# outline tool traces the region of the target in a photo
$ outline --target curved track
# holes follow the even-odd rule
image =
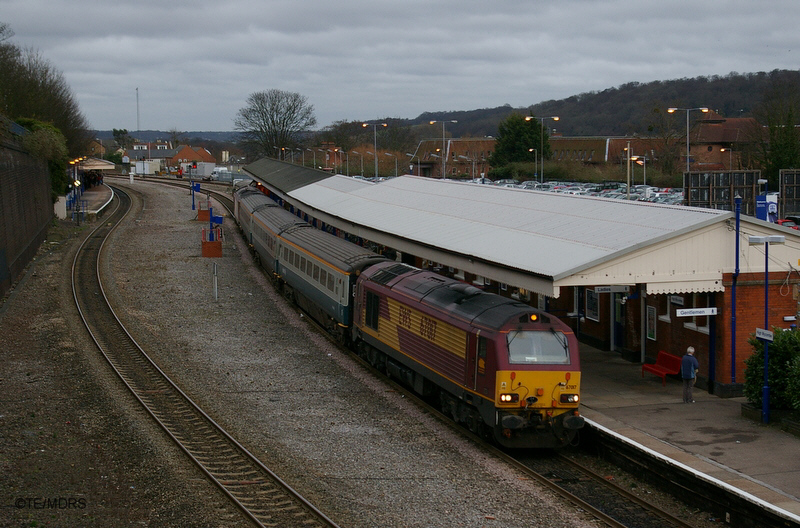
[[[683,528],[692,528],[688,524],[657,507],[646,502],[610,481],[595,474],[575,461],[549,451],[544,454],[525,452],[509,454],[487,443],[455,424],[435,408],[401,385],[390,379],[389,383],[430,413],[438,416],[445,425],[461,432],[477,442],[481,443],[483,448],[564,498],[608,526],[615,528],[627,528],[657,526]],[[227,210],[232,211],[232,201],[224,192],[204,190],[213,194]],[[341,346],[320,326],[309,317],[304,319],[337,346]],[[189,185],[182,182],[150,180],[162,184],[185,187]],[[356,355],[350,355],[369,370],[378,373],[375,369]],[[387,375],[381,371],[380,376]]]
[[[77,252],[72,269],[72,284],[74,298],[82,319],[98,348],[120,378],[157,422],[177,444],[220,489],[258,526],[303,526],[336,527],[333,522],[299,495],[227,433],[207,415],[164,374],[139,346],[120,322],[107,300],[103,287],[99,263],[106,239],[130,210],[131,198],[118,188],[114,188],[116,206],[103,223],[88,235]]]

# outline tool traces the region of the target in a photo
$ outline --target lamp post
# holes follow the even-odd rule
[[[316,160],[316,149],[307,148],[306,150],[308,150],[312,151],[313,155],[313,164],[314,162],[313,168],[317,169]]]
[[[389,127],[387,123],[372,123],[374,124],[366,123],[362,123],[362,127],[366,128],[366,127],[371,125],[373,127],[374,137],[374,147],[375,153],[377,152],[377,126]],[[378,162],[377,155],[375,154],[374,167],[375,174],[373,175],[378,178]]]
[[[305,150],[301,148],[296,148],[295,150],[301,151],[302,164],[304,168],[305,167],[304,154]]]
[[[466,156],[460,155],[458,157],[472,163],[472,168],[471,179],[475,179],[475,172],[476,168],[475,165],[476,161],[475,158],[471,158]]]
[[[631,166],[630,162],[631,160],[630,151],[631,153],[630,141],[627,141],[627,145],[624,150],[626,154],[627,179],[626,198],[628,201],[630,198],[630,189],[632,184],[631,179]]]
[[[395,158],[395,177],[399,176],[398,175],[398,160],[396,155],[387,152],[385,155],[390,156]]]
[[[678,108],[672,107],[667,110],[668,113],[673,113],[679,110],[686,111],[686,172],[688,173],[690,170],[690,161],[689,154],[690,144],[689,133],[690,129],[689,124],[689,115],[691,111],[698,110],[704,113],[706,113],[710,110],[706,107],[686,108]]]
[[[634,155],[635,156],[631,156],[631,160],[635,162],[637,163],[635,164],[642,164],[643,166],[643,185],[646,185],[646,164],[647,158],[646,156],[642,156]]]
[[[446,147],[445,126],[447,122],[453,123],[457,123],[457,120],[448,120],[450,121],[442,120],[433,120],[428,122],[431,126],[436,123],[442,123],[442,150],[441,154],[442,164],[442,173],[441,177],[443,180],[446,176],[446,157],[447,159]]]
[[[732,161],[732,156],[733,150],[730,148],[722,148],[721,147],[720,152],[725,152],[725,151],[729,152],[729,163],[728,170],[733,170]]]
[[[360,152],[354,151],[351,152],[360,156],[361,174],[362,178],[364,174],[363,157],[363,156]]]
[[[538,173],[538,150],[534,148],[529,148],[528,151],[534,153],[534,162],[535,170],[534,179],[538,176],[537,171]]]
[[[417,154],[407,153],[406,154],[410,159],[409,158],[410,170],[410,174],[413,175],[413,159],[418,156],[415,155]],[[418,165],[418,172],[421,177],[421,173],[419,167],[419,162]]]
[[[768,298],[768,289],[769,277],[768,273],[769,249],[770,243],[775,244],[781,244],[785,243],[785,236],[781,235],[770,235],[768,236],[749,236],[748,241],[750,245],[759,245],[763,244],[765,249],[765,279],[764,283],[765,305],[765,317],[764,330],[769,331],[769,322],[768,311],[769,307]],[[769,393],[770,391],[768,381],[768,362],[769,358],[768,353],[769,339],[763,337],[764,357],[763,377],[762,400],[762,422],[768,424],[770,419],[769,410]]]
[[[526,116],[525,119],[526,121],[530,121],[534,119],[539,120],[541,125],[540,142],[540,152],[542,152],[541,163],[540,182],[543,183],[544,171],[544,152],[543,147],[544,125],[544,119],[551,119],[555,121],[559,121],[561,117],[555,116],[546,116],[540,117],[530,116]]]

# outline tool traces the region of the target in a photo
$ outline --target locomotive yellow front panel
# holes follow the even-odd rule
[[[512,410],[527,406],[529,408],[555,408],[574,409],[580,404],[580,371],[561,371],[547,370],[529,371],[511,370],[509,371],[498,371],[496,381],[496,406]]]

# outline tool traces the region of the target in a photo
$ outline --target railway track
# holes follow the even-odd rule
[[[279,478],[200,409],[187,395],[183,393],[147,355],[119,321],[105,294],[100,273],[100,260],[106,239],[130,210],[132,198],[116,187],[115,208],[99,226],[87,236],[76,254],[72,269],[73,294],[79,313],[98,348],[119,377],[154,419],[211,481],[258,526],[337,527],[334,523]]]
[[[366,361],[344,348],[310,317],[303,319],[332,343],[340,348],[366,369],[383,378],[395,390],[421,407],[425,412],[437,417],[446,426],[476,443],[485,451],[504,461],[531,479],[539,482],[552,491],[611,528],[693,528],[693,526],[659,507],[644,500],[578,462],[551,450],[534,451],[526,450],[510,453],[500,449],[455,423],[435,406],[386,374],[376,369]],[[303,312],[295,306],[297,312]]]
[[[566,457],[552,452],[519,454],[511,455],[482,440],[454,423],[429,403],[419,398],[411,391],[387,377],[388,382],[427,411],[439,417],[444,424],[480,443],[483,449],[492,453],[530,478],[539,482],[608,526],[615,528],[658,527],[692,528],[688,524],[654,505],[648,503],[609,480],[597,475],[593,471]],[[232,209],[232,201],[225,193],[207,190],[228,209]],[[304,318],[334,344],[339,346],[324,329],[315,323],[310,317]],[[373,372],[385,376],[354,354],[350,354],[354,359]],[[187,188],[188,184],[182,182],[160,181],[155,180],[159,183]]]

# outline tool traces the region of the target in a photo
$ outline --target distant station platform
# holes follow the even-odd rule
[[[81,201],[86,204],[86,212],[90,215],[96,215],[104,210],[110,203],[113,197],[113,193],[110,187],[104,184],[100,184],[91,187],[85,190],[81,196]]]
[[[682,381],[668,375],[665,386],[659,377],[647,372],[642,376],[642,365],[622,359],[619,353],[599,350],[581,343],[582,371],[582,414],[591,425],[619,435],[640,446],[719,483],[719,487],[726,488],[749,502],[761,503],[781,510],[785,517],[795,523],[800,523],[800,439],[774,425],[764,425],[742,416],[741,411],[745,398],[722,399],[695,386],[693,395],[695,403],[685,404],[682,400]]]

